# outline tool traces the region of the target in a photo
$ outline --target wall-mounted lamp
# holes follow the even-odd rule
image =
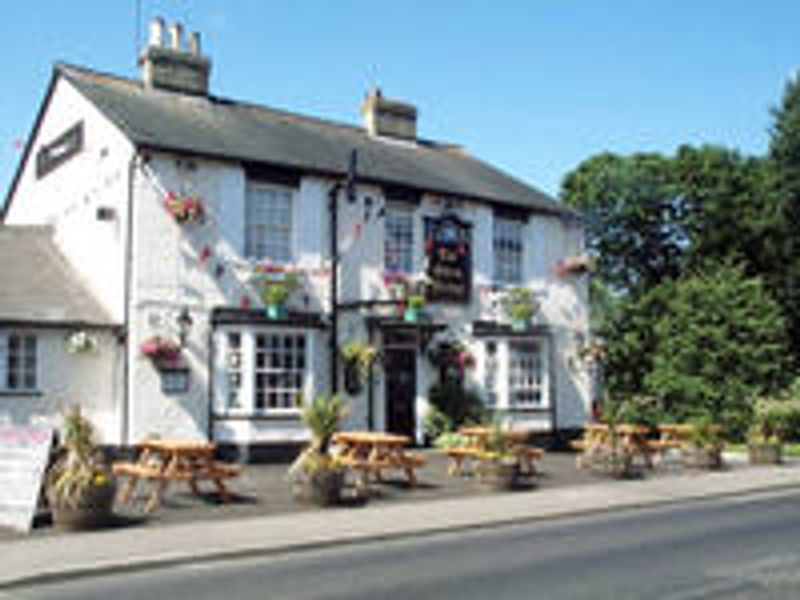
[[[179,333],[178,334],[181,347],[184,347],[190,332],[193,325],[193,320],[188,308],[184,306],[176,319]]]

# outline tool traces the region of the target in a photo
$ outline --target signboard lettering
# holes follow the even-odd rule
[[[468,303],[470,299],[471,283],[471,229],[470,224],[461,220],[456,215],[446,215],[438,219],[428,218],[425,222],[425,250],[427,261],[426,271],[429,281],[427,297],[429,301]]]

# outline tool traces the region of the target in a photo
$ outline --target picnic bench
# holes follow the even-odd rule
[[[634,458],[641,458],[647,468],[653,468],[653,456],[658,449],[647,438],[649,427],[633,424],[619,424],[612,427],[606,424],[592,423],[587,425],[581,438],[570,443],[571,447],[578,452],[576,459],[576,467],[581,468],[590,466],[594,456],[605,456],[610,452],[619,451],[627,454]]]
[[[490,427],[480,426],[462,427],[457,433],[467,440],[466,446],[462,446],[442,449],[442,451],[450,460],[448,467],[448,474],[452,476],[462,476],[465,472],[464,468],[465,464],[478,463],[485,454],[487,442],[492,432]],[[537,463],[544,453],[543,449],[527,445],[528,432],[512,430],[503,432],[509,439],[511,445],[510,450],[517,462],[521,473],[534,476],[537,472]]]
[[[410,488],[416,487],[418,480],[416,471],[424,466],[427,462],[424,456],[404,449],[412,442],[408,436],[382,432],[364,431],[347,431],[334,434],[333,443],[337,446],[339,460],[350,469],[358,473],[355,486],[361,491],[368,489],[371,478],[382,482],[384,470],[400,469],[405,475]]]
[[[137,460],[115,462],[112,466],[113,474],[128,479],[120,490],[119,501],[125,503],[131,502],[138,484],[143,481],[153,483],[153,489],[145,508],[145,512],[154,512],[161,504],[163,496],[171,483],[177,481],[187,482],[195,495],[202,495],[198,486],[198,481],[209,481],[213,483],[223,502],[231,502],[231,496],[225,484],[226,481],[238,477],[241,473],[240,466],[214,460],[215,444],[207,442],[159,440],[147,440],[137,444],[138,454]]]

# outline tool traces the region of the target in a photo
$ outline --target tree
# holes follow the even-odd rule
[[[680,273],[686,241],[684,226],[685,208],[681,197],[675,195],[670,160],[658,154],[638,154],[628,157],[605,153],[584,161],[564,179],[561,197],[565,203],[583,212],[587,220],[587,246],[598,262],[598,277],[619,294],[636,294]]]
[[[665,303],[665,311],[653,323],[653,344],[652,367],[644,379],[645,391],[662,400],[667,413],[679,420],[700,415],[708,415],[740,435],[750,414],[750,402],[756,395],[773,393],[786,385],[788,375],[785,324],[780,307],[765,290],[759,278],[746,278],[741,267],[722,265],[702,273],[664,284],[657,292]]]

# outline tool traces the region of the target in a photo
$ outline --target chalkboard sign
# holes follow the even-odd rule
[[[31,529],[47,463],[53,436],[53,428],[34,426],[0,426],[0,525],[27,532]]]
[[[429,301],[468,303],[470,299],[471,285],[471,225],[454,215],[446,215],[438,219],[428,218],[425,222],[425,251],[427,263],[426,273],[429,280],[427,295]]]

